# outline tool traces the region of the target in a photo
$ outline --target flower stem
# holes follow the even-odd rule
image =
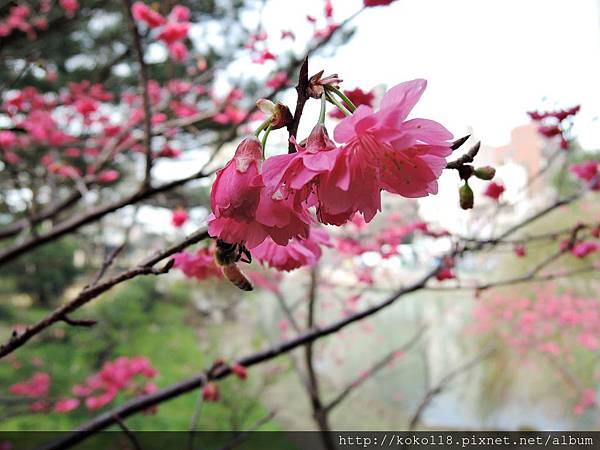
[[[351,116],[352,114],[349,110],[336,99],[331,95],[327,92],[326,91],[327,100],[334,104],[345,116]]]
[[[356,106],[354,104],[342,91],[335,87],[331,85],[330,85],[326,87],[329,89],[341,98],[347,106],[350,111],[350,112],[354,112],[356,110]]]
[[[322,125],[324,125],[325,121],[326,105],[326,100],[327,100],[325,92],[324,92],[321,97],[321,105],[319,118],[318,123]]]
[[[262,145],[263,161],[265,158],[265,153],[267,141],[269,135],[272,129],[272,127],[270,123],[269,123],[263,136],[262,141]]]
[[[269,116],[257,129],[254,134],[255,134],[256,137],[258,137],[262,131],[269,127],[271,122],[272,118]]]

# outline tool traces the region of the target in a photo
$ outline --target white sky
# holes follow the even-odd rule
[[[487,145],[501,145],[507,143],[511,129],[528,121],[525,111],[540,107],[562,107],[582,103],[582,109],[578,123],[578,132],[585,147],[600,148],[600,128],[594,117],[600,112],[600,17],[599,0],[398,0],[390,6],[373,8],[365,11],[354,21],[358,31],[349,43],[327,58],[314,58],[311,65],[311,73],[321,68],[342,74],[347,89],[357,86],[368,89],[382,83],[389,87],[402,81],[420,77],[429,80],[428,90],[415,110],[415,115],[434,119],[444,124],[458,136],[472,127]],[[272,36],[277,36],[281,28],[311,31],[305,20],[307,12],[321,17],[323,0],[290,1],[286,0],[271,0],[264,11],[263,23]],[[362,0],[333,0],[335,20],[341,21],[360,8]]]

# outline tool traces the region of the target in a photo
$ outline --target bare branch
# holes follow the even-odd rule
[[[209,237],[206,229],[200,229],[179,242],[172,245],[141,262],[138,266],[123,272],[101,283],[88,285],[72,300],[58,308],[35,324],[27,328],[20,334],[14,333],[10,340],[4,345],[0,346],[0,358],[4,357],[23,345],[32,338],[56,322],[65,321],[65,317],[69,314],[118,284],[141,275],[158,275],[166,273],[172,268],[173,260],[171,260],[161,268],[154,267],[157,263],[166,259],[190,245],[194,244]]]
[[[337,406],[351,394],[356,389],[369,379],[371,378],[384,368],[388,366],[397,356],[399,352],[404,353],[411,349],[419,341],[426,330],[426,326],[422,326],[410,340],[401,347],[389,353],[370,367],[367,371],[367,376],[359,376],[345,387],[334,399],[327,404],[326,409],[329,412]]]
[[[423,398],[410,421],[409,427],[409,431],[413,431],[418,424],[424,411],[435,398],[443,392],[452,381],[459,376],[467,372],[485,359],[491,356],[497,349],[490,347],[480,353],[468,362],[458,367],[444,376],[436,386],[427,390]]]
[[[126,8],[130,31],[132,38],[135,55],[139,65],[138,77],[138,81],[142,94],[144,115],[143,119],[144,131],[144,146],[146,158],[143,185],[146,189],[151,183],[151,173],[153,158],[151,144],[152,136],[151,119],[152,115],[149,95],[148,90],[148,83],[147,68],[144,59],[144,53],[142,48],[141,39],[131,8],[131,0],[123,0],[124,7]]]

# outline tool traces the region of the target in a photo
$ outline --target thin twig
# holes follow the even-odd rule
[[[435,398],[456,378],[469,370],[478,364],[483,360],[491,356],[496,350],[493,346],[483,351],[466,363],[458,367],[444,376],[436,386],[427,390],[423,398],[410,421],[408,429],[412,432],[418,424],[424,411]]]
[[[152,138],[151,117],[152,119],[151,105],[148,90],[148,83],[147,68],[144,59],[144,53],[142,48],[141,39],[131,8],[131,0],[122,0],[127,12],[129,27],[133,42],[134,52],[139,66],[138,75],[139,84],[142,94],[143,107],[144,115],[143,119],[144,129],[144,148],[146,157],[145,166],[145,173],[143,183],[143,187],[147,188],[151,183],[151,173],[153,160],[152,149]]]
[[[397,357],[398,353],[405,353],[415,345],[420,340],[426,329],[426,326],[422,326],[410,340],[397,349],[389,353],[370,367],[367,371],[368,376],[360,376],[351,382],[332,400],[325,407],[328,412],[332,410],[342,402],[349,395],[356,389],[369,379],[375,375],[381,370],[389,365]]]

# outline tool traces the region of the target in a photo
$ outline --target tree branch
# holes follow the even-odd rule
[[[148,83],[147,68],[144,59],[144,53],[142,48],[141,39],[131,8],[131,0],[122,0],[127,12],[129,27],[133,42],[134,52],[139,65],[138,81],[142,94],[144,117],[144,146],[146,158],[145,165],[145,173],[143,183],[144,188],[150,187],[151,182],[151,172],[153,159],[151,143],[152,137],[151,119],[152,115],[150,100],[148,90]]]
[[[166,259],[190,245],[194,244],[209,237],[206,229],[200,229],[179,242],[172,245],[141,262],[138,266],[123,272],[101,283],[92,284],[87,286],[72,300],[55,310],[47,316],[20,334],[14,333],[10,340],[4,345],[0,346],[0,358],[4,357],[23,345],[32,338],[56,322],[64,321],[68,314],[79,308],[113,287],[123,282],[141,275],[159,275],[167,272],[172,268],[173,259],[161,268],[154,267],[157,263]]]
[[[370,367],[367,371],[367,376],[359,376],[345,387],[336,397],[327,404],[326,409],[329,412],[339,405],[344,400],[356,389],[369,379],[375,375],[381,370],[390,364],[397,356],[399,352],[404,353],[411,349],[420,339],[426,330],[426,326],[422,326],[411,339],[400,348],[389,353]]]

